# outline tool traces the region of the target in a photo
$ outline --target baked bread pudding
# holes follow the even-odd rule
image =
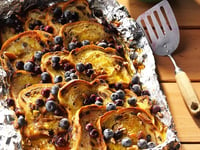
[[[1,65],[8,74],[9,91],[6,97],[7,106],[15,112],[15,120],[13,124],[16,130],[20,132],[22,138],[21,145],[24,150],[36,149],[47,150],[51,149],[60,150],[68,149],[77,150],[103,150],[107,149],[112,150],[120,150],[124,149],[131,150],[153,148],[163,143],[166,139],[167,126],[159,119],[163,116],[161,108],[141,81],[137,73],[145,67],[142,61],[138,61],[136,53],[142,53],[142,49],[133,44],[133,45],[126,43],[114,27],[103,18],[101,12],[93,12],[86,0],[68,0],[70,1],[57,3],[43,10],[37,9],[29,10],[26,15],[13,14],[8,20],[1,35],[1,46],[0,57]],[[12,27],[11,22],[17,22],[17,28]]]

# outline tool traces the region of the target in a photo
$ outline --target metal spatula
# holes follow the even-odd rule
[[[149,36],[149,41],[154,52],[158,55],[167,56],[171,59],[173,64],[174,64],[175,70],[175,78],[187,106],[191,113],[192,114],[196,116],[200,115],[200,103],[196,94],[186,73],[181,70],[177,65],[174,59],[172,58],[171,53],[175,51],[178,46],[180,37],[179,28],[177,24],[176,19],[172,10],[167,0],[163,0],[150,9],[148,10],[137,18],[137,22],[142,26],[146,26],[146,34],[148,38]]]

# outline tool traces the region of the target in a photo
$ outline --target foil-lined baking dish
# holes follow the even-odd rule
[[[126,8],[118,3],[116,0],[88,0],[89,3],[92,10],[101,10],[106,20],[110,23],[118,30],[120,34],[123,38],[127,45],[133,44],[137,47],[142,49],[142,53],[138,54],[137,61],[139,62],[143,62],[145,68],[136,73],[139,75],[141,80],[143,84],[149,91],[153,99],[156,99],[160,106],[161,106],[163,117],[160,117],[160,119],[164,124],[168,126],[166,141],[152,149],[158,150],[161,149],[169,149],[171,148],[176,149],[180,149],[180,143],[177,137],[172,116],[168,107],[165,96],[162,91],[157,77],[155,62],[153,54],[151,48],[145,35],[140,27],[135,20],[131,18]],[[7,91],[6,74],[4,70],[0,67],[0,150],[4,150],[21,149],[20,143],[21,139],[20,133],[17,132],[12,125],[14,112],[8,109],[3,98]],[[1,20],[5,19],[14,12],[22,12],[27,10],[31,7],[44,7],[51,4],[63,0],[42,0],[44,1],[36,0],[0,0],[0,18]]]

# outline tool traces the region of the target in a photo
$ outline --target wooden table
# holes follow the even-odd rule
[[[198,96],[200,99],[200,6],[192,0],[171,0],[170,3],[173,9],[179,25],[180,29],[180,43],[178,48],[173,55],[178,65],[187,73]],[[174,72],[174,68],[171,62],[168,57],[155,56],[158,75],[159,75],[161,85],[167,98],[168,103],[174,120],[176,129],[178,133],[178,137],[181,141],[183,150],[200,150],[200,118],[196,118],[192,117],[188,111],[180,92],[175,81]],[[130,13],[132,18],[136,18],[143,12],[152,6],[154,4],[145,3],[138,0],[118,0],[118,2],[126,7]]]

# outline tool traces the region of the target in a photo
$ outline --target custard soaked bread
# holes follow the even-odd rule
[[[21,91],[18,97],[18,102],[21,110],[24,114],[18,116],[18,127],[22,129],[20,129],[23,139],[24,147],[28,149],[27,146],[41,149],[39,148],[45,147],[44,143],[45,144],[55,145],[50,147],[57,147],[67,148],[69,146],[70,136],[67,132],[71,130],[71,122],[68,118],[68,114],[65,108],[61,105],[60,105],[56,95],[52,94],[51,90],[54,85],[52,84],[35,84]],[[44,142],[39,139],[42,138]],[[63,141],[59,143],[59,140]],[[26,143],[29,141],[31,143]]]
[[[48,24],[54,28],[54,34],[58,34],[62,25],[72,22],[75,22],[81,20],[90,20],[91,16],[91,11],[89,8],[88,2],[85,0],[68,0],[70,1],[58,3],[48,8],[48,12],[46,17]]]
[[[1,56],[1,61],[2,65],[5,69],[6,70],[17,70],[16,66],[19,61],[25,62],[29,61],[33,58],[34,54],[36,51],[40,51],[45,48],[49,48],[49,42],[51,42],[53,41],[53,37],[48,33],[47,32],[39,31],[33,30],[35,31],[27,31],[19,34],[11,38],[5,42],[2,46],[0,54]]]
[[[10,108],[16,112],[15,128],[20,131],[22,138],[21,144],[23,149],[62,150],[66,149],[79,150],[101,150],[111,149],[115,150],[122,149],[140,149],[153,148],[166,140],[166,131],[167,127],[159,120],[157,116],[161,117],[162,110],[141,81],[137,74],[141,69],[145,67],[143,63],[145,56],[141,56],[142,52],[142,48],[137,48],[136,44],[130,45],[124,42],[122,38],[115,28],[104,19],[102,12],[93,12],[86,0],[70,0],[65,2],[56,3],[52,5],[44,10],[36,9],[30,11],[22,17],[15,15],[14,18],[20,25],[16,31],[9,25],[6,31],[1,33],[1,40],[4,42],[1,48],[0,55],[1,65],[8,74],[9,91],[7,100],[8,106],[14,106],[9,104],[14,101],[15,106]]]
[[[51,75],[53,80],[56,76],[62,76],[63,80],[68,81],[69,81],[68,75],[67,75],[73,68],[75,74],[77,78],[89,81],[95,80],[93,79],[97,78],[101,78],[105,79],[111,84],[117,82],[129,83],[131,79],[133,72],[130,65],[126,63],[125,59],[119,56],[117,56],[117,52],[115,49],[111,48],[104,48],[99,46],[93,45],[88,45],[84,46],[80,47],[82,48],[77,48],[73,50],[69,53],[64,51],[60,52],[53,52],[45,54],[42,58],[42,63],[41,67],[43,71],[48,71]],[[59,62],[56,66],[52,61],[55,57],[59,58]],[[83,67],[83,70],[80,70],[80,67]]]

